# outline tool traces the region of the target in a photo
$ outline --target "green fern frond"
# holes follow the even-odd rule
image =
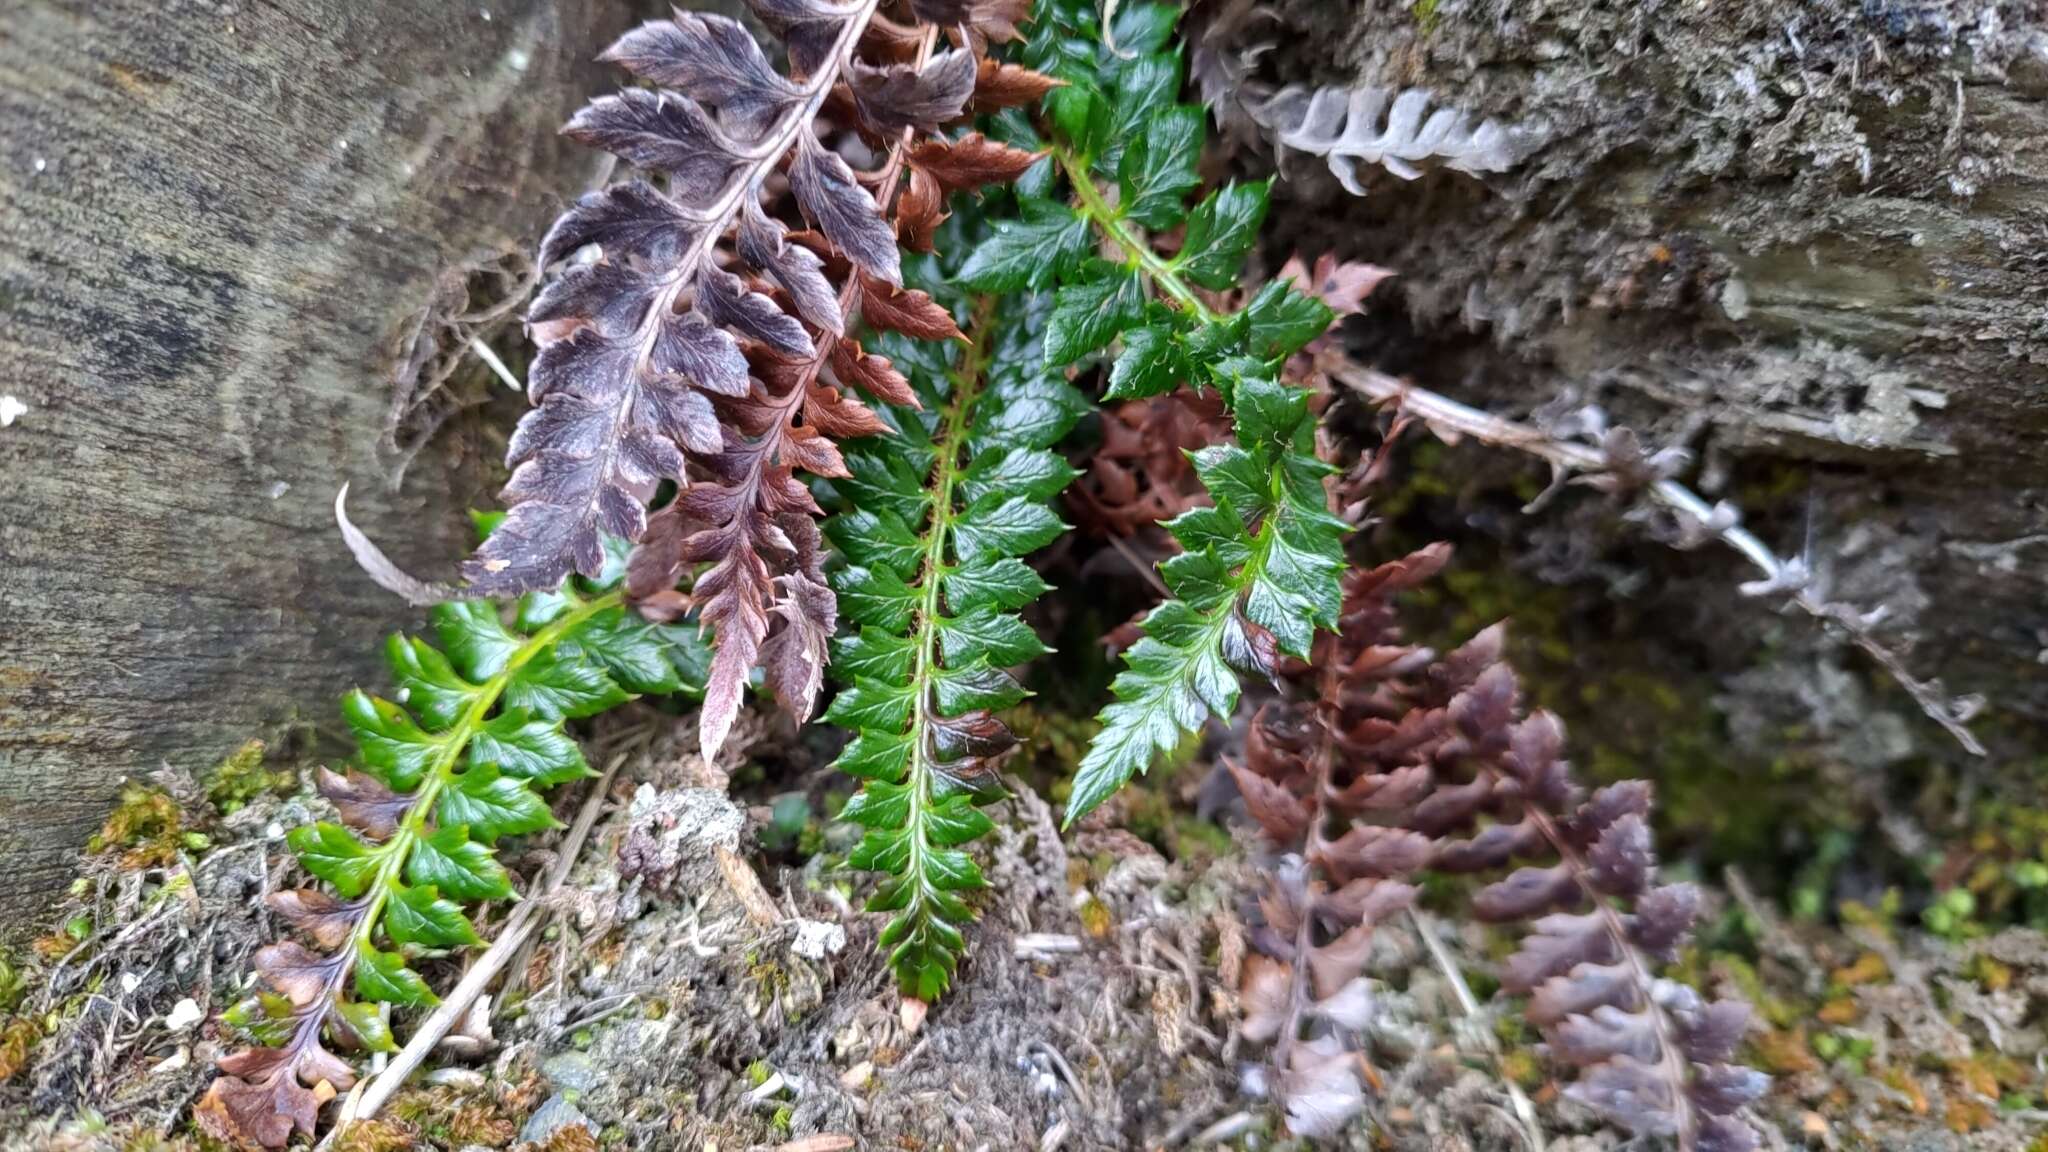
[[[850,563],[834,579],[842,614],[858,631],[840,642],[831,667],[844,683],[825,719],[857,731],[836,766],[865,782],[842,816],[868,829],[848,864],[887,875],[868,908],[894,914],[879,938],[906,996],[930,1001],[948,989],[966,943],[961,929],[974,916],[963,894],[984,884],[981,872],[963,846],[992,829],[977,804],[1000,793],[992,760],[1015,741],[994,714],[1027,695],[1005,669],[1048,651],[1016,612],[1048,588],[1023,558],[1067,529],[1047,504],[1077,473],[1050,449],[1088,409],[1087,401],[1037,354],[1043,319],[984,298],[974,306],[973,343],[949,365],[928,346],[885,338],[881,343],[921,397],[922,409],[892,408],[886,414],[899,434],[860,441],[845,452],[850,478],[837,483],[856,505],[828,522],[828,534]]]
[[[1221,310],[1206,294],[1233,290],[1266,214],[1270,182],[1226,185],[1189,204],[1205,133],[1200,109],[1175,102],[1183,81],[1180,54],[1172,45],[1176,8],[1156,3],[1121,8],[1109,37],[1100,35],[1094,6],[1079,0],[1049,0],[1024,54],[1024,64],[1066,82],[1045,99],[1047,140],[1023,116],[1006,117],[1001,128],[1010,144],[1050,150],[1050,167],[1018,185],[1022,212],[977,250],[962,276],[977,291],[1054,290],[1043,353],[1056,364],[1110,358],[1107,400],[1139,398],[1185,386],[1217,389],[1235,421],[1237,443],[1208,447],[1194,456],[1196,470],[1215,506],[1184,513],[1166,526],[1184,551],[1160,566],[1173,596],[1143,619],[1144,638],[1127,651],[1098,735],[1078,768],[1066,822],[1086,814],[1213,715],[1227,719],[1237,704],[1240,674],[1270,675],[1275,651],[1306,660],[1316,630],[1337,626],[1344,524],[1328,512],[1323,481],[1333,470],[1317,458],[1307,392],[1280,382],[1280,365],[1326,329],[1335,317],[1324,304],[1284,283],[1267,283],[1238,311]],[[1180,228],[1183,239],[1170,256],[1155,249],[1148,234]]]
[[[511,877],[495,857],[499,839],[559,826],[540,792],[594,774],[563,723],[610,709],[637,694],[701,693],[704,651],[692,628],[655,625],[626,610],[616,588],[624,562],[614,563],[599,580],[523,598],[511,626],[493,602],[438,604],[429,615],[438,643],[396,634],[385,644],[396,700],[350,691],[341,709],[358,747],[357,762],[344,773],[322,770],[318,787],[339,817],[291,829],[286,839],[305,872],[325,885],[273,893],[269,906],[320,952],[288,939],[259,950],[254,964],[272,989],[238,1005],[225,1016],[260,1046],[227,1057],[200,1113],[221,1131],[260,1134],[262,1143],[278,1146],[293,1127],[312,1130],[311,1084],[323,1079],[345,1088],[354,1071],[322,1046],[329,1034],[360,1050],[395,1051],[388,1006],[429,1007],[437,997],[409,961],[480,943],[465,905],[512,897]]]

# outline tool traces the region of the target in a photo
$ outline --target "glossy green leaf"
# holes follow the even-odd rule
[[[975,663],[956,669],[941,669],[934,675],[933,682],[937,709],[941,715],[954,716],[973,710],[999,710],[1014,705],[1028,694],[1009,674],[982,663]]]
[[[395,635],[387,640],[386,657],[403,704],[416,716],[427,731],[436,732],[449,728],[470,709],[481,690],[458,675],[446,657],[423,641]]]
[[[488,601],[454,601],[433,606],[429,614],[442,648],[452,665],[465,680],[483,682],[500,673],[522,643],[502,624],[496,604]]]
[[[958,274],[961,283],[978,292],[1012,292],[1046,287],[1062,269],[1070,269],[1090,252],[1092,234],[1088,222],[1063,205],[1048,201],[1033,200],[1022,203],[1022,218],[997,223],[992,234],[981,241]],[[1078,91],[1075,96],[1098,100]]]
[[[472,924],[457,904],[442,898],[432,885],[415,887],[400,885],[394,888],[385,908],[384,929],[393,943],[435,949],[462,947],[480,942]]]
[[[1129,400],[1167,393],[1186,381],[1191,373],[1185,356],[1171,327],[1163,323],[1131,329],[1124,333],[1124,346],[1114,363],[1105,396],[1108,400]]]
[[[395,1053],[399,1051],[385,1010],[376,1003],[364,1001],[340,1000],[333,1006],[357,1046],[366,1051],[384,1053]]]
[[[429,1007],[439,1002],[419,974],[407,967],[403,957],[395,953],[382,951],[364,943],[357,946],[353,985],[358,997],[405,1007]]]
[[[442,826],[467,826],[472,837],[490,844],[502,836],[521,834],[558,826],[548,806],[520,778],[505,775],[494,765],[486,764],[465,770],[440,794],[435,817]]]
[[[406,878],[414,886],[435,886],[444,896],[463,901],[509,899],[513,894],[508,875],[487,846],[470,840],[466,826],[441,827],[415,842],[407,861]]]
[[[1053,312],[1046,328],[1044,354],[1049,362],[1068,363],[1107,347],[1118,334],[1138,324],[1144,318],[1145,288],[1134,269],[1101,269],[1088,278],[1062,286],[1057,292]]]
[[[889,632],[900,632],[907,628],[916,609],[917,599],[914,592],[889,568],[870,568],[854,565],[842,571],[835,583],[841,615],[850,622]]]
[[[949,664],[964,664],[979,659],[998,667],[1009,667],[1029,661],[1049,651],[1032,629],[1015,616],[984,607],[964,612],[955,618],[936,620],[936,628],[942,651]]]
[[[1174,261],[1177,271],[1195,284],[1218,291],[1235,287],[1245,256],[1255,244],[1267,210],[1270,182],[1229,185],[1199,202],[1188,217],[1183,248]]]
[[[548,787],[592,775],[578,743],[562,730],[560,723],[530,718],[526,713],[512,709],[488,721],[471,741],[467,763],[472,767],[494,765],[506,775],[527,780],[536,786]]]
[[[986,608],[1005,611],[1017,609],[1035,600],[1049,589],[1043,579],[1028,564],[1014,557],[1004,557],[961,567],[943,576],[943,590],[948,606],[958,613],[967,614]]]
[[[1254,356],[1271,360],[1293,355],[1325,332],[1336,316],[1323,302],[1301,292],[1284,281],[1270,281],[1260,288],[1244,312],[1250,319],[1249,348]]]
[[[402,707],[356,690],[343,696],[342,713],[357,743],[362,764],[372,774],[397,791],[409,792],[416,788],[444,749],[446,738],[423,732]]]
[[[626,692],[649,695],[665,695],[678,691],[682,686],[663,628],[622,607],[608,609],[591,617],[566,636],[556,651],[563,654],[578,653],[602,669]]]
[[[287,843],[307,872],[332,886],[343,897],[353,899],[367,890],[382,864],[383,856],[366,844],[352,831],[338,824],[323,821],[294,828],[287,833]]]
[[[1124,218],[1142,227],[1157,230],[1177,225],[1186,216],[1185,197],[1201,183],[1198,168],[1206,128],[1201,110],[1188,106],[1173,106],[1154,111],[1128,149],[1123,153],[1119,166],[1120,210]]]
[[[629,697],[598,661],[579,652],[551,649],[538,653],[509,677],[502,696],[506,709],[520,709],[547,721],[595,715],[624,703]]]
[[[960,564],[972,565],[1035,551],[1057,538],[1066,526],[1042,501],[1021,495],[1004,499],[999,494],[990,496],[991,506],[976,506],[960,516],[953,529],[952,539]]]

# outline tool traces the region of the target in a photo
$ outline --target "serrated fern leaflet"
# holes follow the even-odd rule
[[[1344,524],[1328,512],[1323,480],[1332,470],[1317,458],[1307,392],[1279,383],[1279,364],[1326,330],[1334,315],[1320,302],[1280,282],[1267,283],[1238,311],[1222,311],[1203,294],[1232,290],[1265,216],[1269,184],[1227,185],[1189,204],[1204,136],[1201,110],[1173,102],[1182,84],[1180,56],[1170,45],[1176,12],[1156,3],[1123,9],[1106,47],[1092,5],[1061,0],[1044,6],[1023,62],[1066,83],[1044,99],[1054,165],[1019,182],[1021,213],[976,250],[961,278],[978,291],[1055,289],[1043,352],[1055,363],[1091,359],[1114,348],[1106,400],[1155,396],[1182,385],[1217,389],[1234,419],[1237,442],[1202,449],[1193,464],[1214,505],[1184,513],[1166,525],[1183,551],[1160,566],[1173,597],[1149,614],[1112,687],[1115,696],[1077,772],[1066,820],[1086,814],[1212,716],[1228,718],[1237,704],[1240,674],[1271,675],[1276,651],[1306,660],[1315,630],[1337,626]],[[1029,123],[1012,116],[1001,125],[1011,143],[1036,148],[1042,143]],[[1181,228],[1180,249],[1169,256],[1154,250],[1147,233]]]
[[[992,828],[975,803],[999,791],[992,760],[1015,742],[994,713],[1026,695],[1005,669],[1047,651],[1015,612],[1047,589],[1021,557],[1051,541],[1067,528],[1046,504],[1076,475],[1064,459],[1049,450],[1088,408],[1084,398],[1034,354],[1041,329],[1013,305],[1005,316],[987,299],[975,308],[975,343],[950,367],[907,346],[904,361],[925,408],[890,410],[901,432],[849,447],[847,490],[857,506],[831,520],[827,531],[851,563],[835,575],[843,612],[859,630],[841,643],[833,665],[845,683],[825,718],[857,731],[836,765],[866,782],[842,816],[868,829],[848,863],[888,875],[868,907],[894,914],[879,939],[906,995],[929,1001],[947,990],[965,946],[961,928],[973,915],[960,893],[983,885],[979,868],[961,847]]]
[[[700,690],[703,662],[692,627],[654,625],[627,611],[617,590],[584,593],[568,588],[524,597],[511,628],[489,602],[453,602],[432,609],[439,647],[402,634],[390,637],[385,650],[400,703],[352,690],[343,700],[342,713],[358,744],[357,764],[342,773],[321,770],[318,789],[339,817],[295,828],[286,837],[303,870],[325,885],[272,893],[269,908],[320,950],[289,938],[259,950],[254,963],[270,988],[226,1015],[260,1043],[222,1058],[222,1071],[196,1112],[203,1126],[220,1139],[283,1148],[294,1132],[314,1136],[320,1103],[356,1080],[352,1064],[326,1049],[327,1040],[368,1052],[395,1051],[389,1009],[431,1006],[436,996],[409,961],[476,944],[480,936],[463,905],[512,897],[512,882],[494,851],[499,839],[557,826],[540,791],[593,774],[563,722],[607,710],[636,695]],[[612,547],[609,580],[617,583],[624,558]]]

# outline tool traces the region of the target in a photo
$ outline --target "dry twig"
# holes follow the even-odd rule
[[[1920,680],[1909,671],[1900,656],[1875,636],[1872,616],[1815,593],[1804,561],[1781,559],[1767,544],[1682,484],[1667,478],[1648,482],[1643,489],[1650,498],[1740,554],[1763,575],[1761,580],[1741,586],[1746,594],[1786,593],[1797,607],[1824,623],[1834,625],[1906,690],[1920,708],[1972,755],[1985,755],[1985,748],[1965,725],[1978,706],[1974,698],[1951,699],[1937,680]],[[1607,456],[1594,446],[1561,440],[1533,427],[1484,412],[1346,359],[1331,365],[1329,376],[1375,402],[1394,405],[1404,414],[1421,420],[1446,441],[1466,435],[1491,445],[1516,449],[1546,460],[1562,474],[1600,475],[1613,471]]]

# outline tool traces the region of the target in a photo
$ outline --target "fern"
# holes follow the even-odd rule
[[[1370,990],[1362,974],[1375,927],[1416,897],[1411,881],[1419,873],[1490,874],[1546,852],[1555,864],[1520,867],[1482,888],[1471,902],[1479,920],[1534,923],[1521,948],[1502,967],[1503,991],[1530,997],[1525,1016],[1543,1031],[1551,1055],[1581,1072],[1565,1092],[1636,1133],[1673,1135],[1688,1152],[1749,1152],[1757,1135],[1737,1114],[1763,1091],[1768,1079],[1731,1061],[1749,1018],[1746,1004],[1703,1000],[1689,987],[1654,976],[1657,963],[1672,960],[1693,928],[1699,897],[1690,884],[1655,885],[1647,783],[1627,780],[1584,795],[1561,757],[1563,728],[1549,713],[1522,714],[1514,674],[1501,659],[1504,631],[1495,626],[1441,659],[1402,640],[1392,598],[1434,576],[1450,554],[1439,544],[1397,561],[1347,575],[1341,632],[1319,639],[1306,697],[1261,709],[1247,735],[1245,765],[1229,765],[1248,810],[1276,853],[1254,936],[1266,953],[1245,968],[1246,1037],[1273,1046],[1269,1082],[1298,1136],[1330,1135],[1365,1104],[1354,1052],[1369,1024]]]
[[[634,606],[663,619],[681,606],[674,587],[695,570],[694,593],[717,646],[699,726],[702,746],[714,756],[730,729],[754,666],[799,721],[808,717],[820,685],[837,606],[822,572],[815,504],[794,473],[841,474],[834,438],[874,431],[872,412],[841,390],[853,386],[896,403],[909,401],[901,375],[851,339],[858,323],[936,340],[960,335],[949,317],[921,293],[902,291],[895,210],[908,145],[963,115],[985,69],[973,46],[939,51],[940,25],[971,28],[976,43],[1014,35],[1018,4],[918,0],[910,27],[879,16],[880,0],[754,0],[755,13],[788,44],[789,75],[777,73],[743,25],[723,16],[684,12],[629,32],[604,55],[659,88],[631,88],[592,102],[564,131],[664,180],[632,179],[587,196],[561,217],[541,245],[541,266],[568,265],[538,296],[527,319],[540,348],[528,379],[533,408],[508,448],[510,518],[464,568],[476,592],[494,594],[552,588],[570,571],[594,575],[607,534],[638,544],[627,592]],[[861,130],[884,158],[877,172],[856,174],[814,127],[833,92],[845,92]],[[769,176],[781,169],[810,233],[792,233],[765,201]],[[645,507],[665,481],[685,491],[651,518]],[[998,179],[997,164],[980,166],[976,179]]]
[[[1315,630],[1337,625],[1343,524],[1327,512],[1323,481],[1333,471],[1317,458],[1307,392],[1280,382],[1280,364],[1326,330],[1334,316],[1324,304],[1281,281],[1267,283],[1238,311],[1222,310],[1205,294],[1233,289],[1267,211],[1268,183],[1228,185],[1190,204],[1204,132],[1201,110],[1174,101],[1183,83],[1179,54],[1170,46],[1176,10],[1156,3],[1122,8],[1105,47],[1091,5],[1062,0],[1042,12],[1024,62],[1066,83],[1045,98],[1055,172],[1020,181],[1021,216],[998,227],[962,270],[961,279],[979,292],[1055,289],[1043,351],[1055,363],[1097,358],[1115,345],[1106,399],[1154,396],[1183,385],[1215,389],[1233,418],[1237,441],[1195,452],[1193,467],[1215,506],[1184,511],[1165,526],[1184,551],[1160,565],[1173,597],[1147,615],[1101,717],[1103,727],[1078,768],[1066,817],[1068,824],[1091,810],[1212,716],[1228,718],[1237,706],[1240,674],[1270,675],[1278,652],[1306,660]],[[1181,228],[1182,244],[1171,256],[1155,250],[1147,233]],[[1013,143],[1037,146],[1031,127],[1013,119],[1006,125]]]
[[[1027,694],[1004,669],[1048,651],[1016,612],[1048,589],[1022,558],[1067,530],[1047,504],[1076,474],[1063,458],[1049,450],[1090,407],[1085,399],[1038,355],[1045,310],[1030,300],[1003,302],[983,297],[972,305],[973,342],[951,363],[902,341],[902,358],[922,406],[890,409],[896,434],[859,441],[846,452],[851,477],[840,484],[855,506],[831,520],[827,532],[851,563],[834,577],[845,614],[860,629],[835,653],[834,668],[849,686],[835,698],[825,718],[857,731],[836,765],[866,782],[842,816],[868,829],[848,863],[889,875],[868,907],[894,914],[879,938],[906,996],[929,1001],[947,990],[965,944],[960,928],[972,915],[961,894],[984,883],[962,846],[992,828],[974,804],[1000,792],[992,762],[1015,741],[994,714]]]
[[[1467,645],[1464,663],[1484,670],[1447,705],[1450,728],[1447,773],[1463,769],[1469,781],[1450,780],[1412,813],[1409,825],[1438,842],[1433,865],[1446,872],[1487,872],[1543,854],[1556,858],[1548,867],[1525,864],[1478,892],[1472,903],[1478,918],[1489,922],[1531,922],[1531,930],[1503,968],[1503,990],[1529,996],[1526,1017],[1541,1029],[1555,1057],[1581,1071],[1566,1093],[1635,1133],[1675,1136],[1685,1152],[1751,1152],[1758,1135],[1738,1114],[1765,1091],[1769,1078],[1731,1061],[1749,1020],[1749,1006],[1735,1001],[1704,1002],[1690,987],[1655,978],[1656,965],[1676,960],[1699,915],[1699,893],[1691,884],[1659,884],[1649,823],[1652,789],[1642,780],[1625,780],[1585,794],[1572,781],[1562,754],[1563,726],[1547,712],[1522,715],[1513,669],[1496,661],[1502,645],[1497,629]]]
[[[1290,149],[1321,158],[1346,191],[1358,197],[1368,193],[1358,165],[1378,166],[1403,180],[1415,180],[1431,165],[1475,176],[1508,171],[1543,145],[1548,130],[1541,124],[1504,125],[1490,118],[1475,124],[1465,110],[1439,106],[1432,111],[1433,95],[1424,89],[1396,89],[1370,85],[1350,87],[1287,85],[1277,90],[1253,76],[1255,62],[1274,46],[1270,43],[1247,43],[1250,19],[1272,13],[1247,5],[1212,5],[1194,46],[1193,70],[1197,87],[1217,122],[1237,136],[1269,141],[1280,161]]]
[[[1272,133],[1277,150],[1291,149],[1321,157],[1349,193],[1359,196],[1367,194],[1356,169],[1359,163],[1379,166],[1403,180],[1415,180],[1423,174],[1418,165],[1433,161],[1448,169],[1472,175],[1510,170],[1532,146],[1530,140],[1490,119],[1473,126],[1463,111],[1446,107],[1430,111],[1431,94],[1418,88],[1396,92],[1379,87],[1305,89],[1291,85],[1249,109],[1253,118]]]
[[[540,792],[593,774],[563,723],[612,708],[635,695],[701,691],[703,660],[691,628],[654,625],[627,611],[617,584],[623,573],[623,551],[611,547],[608,568],[588,594],[569,588],[523,598],[510,628],[491,602],[445,602],[430,612],[439,647],[415,637],[392,635],[385,649],[400,703],[352,690],[341,706],[356,743],[358,764],[341,773],[321,769],[317,787],[339,818],[293,829],[286,838],[304,871],[324,885],[272,893],[270,909],[320,950],[290,938],[264,947],[253,962],[271,989],[228,1013],[260,1044],[228,1055],[196,1115],[220,1139],[283,1147],[295,1131],[312,1137],[320,1104],[356,1079],[352,1065],[326,1048],[327,1038],[369,1053],[395,1051],[389,1009],[431,1006],[436,995],[410,962],[476,944],[480,939],[464,905],[513,897],[512,880],[494,855],[498,840],[558,826]]]

